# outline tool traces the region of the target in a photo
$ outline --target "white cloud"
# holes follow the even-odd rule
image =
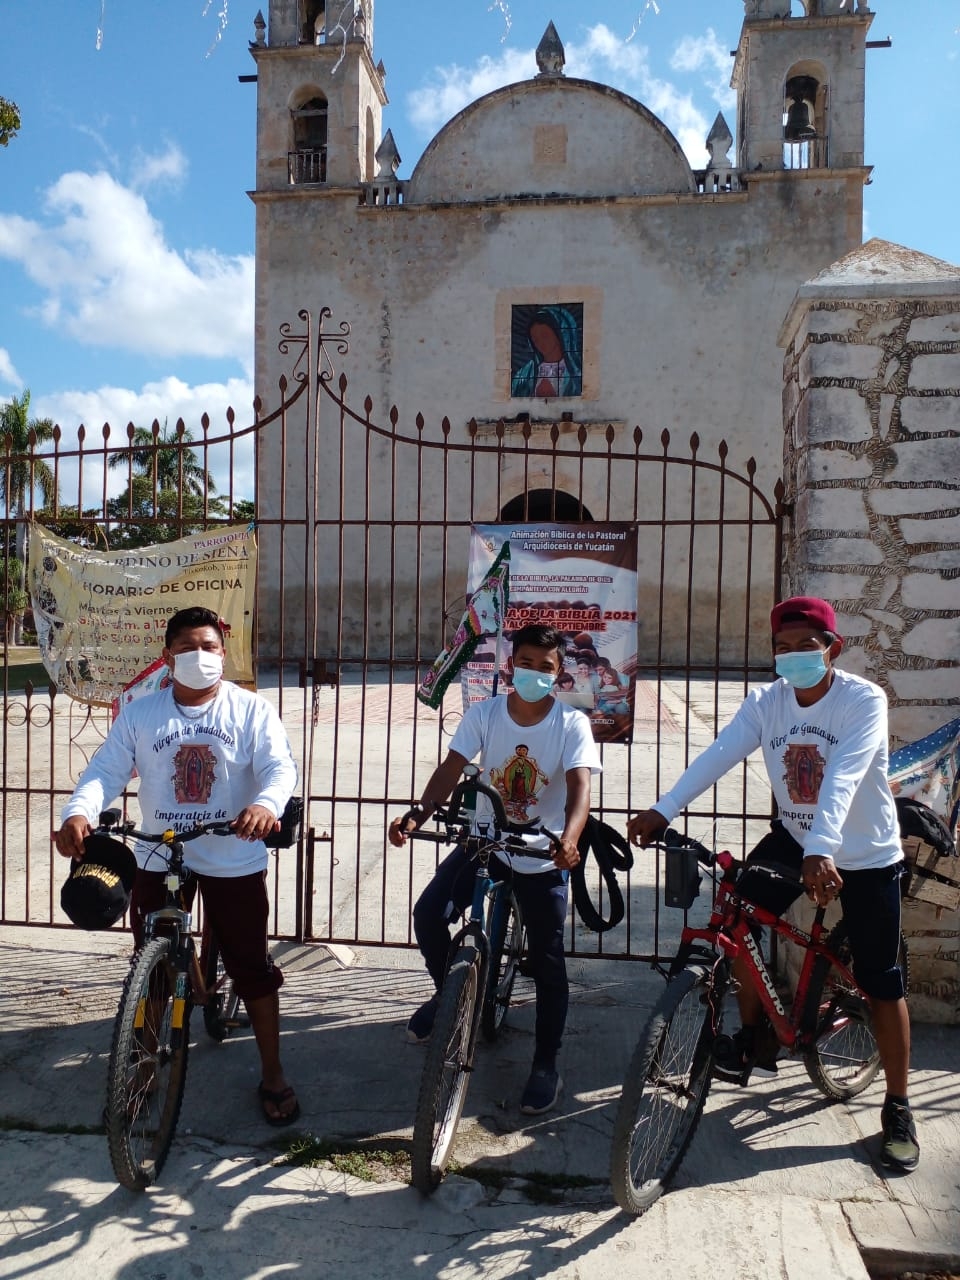
[[[68,453],[77,449],[79,425],[85,428],[85,449],[93,451],[102,448],[104,424],[110,424],[109,447],[126,444],[128,423],[149,429],[155,420],[171,434],[180,418],[198,446],[205,440],[201,422],[203,412],[209,416],[208,443],[228,435],[227,407],[234,408],[236,431],[253,423],[253,383],[240,378],[192,386],[171,376],[146,384],[139,390],[105,385],[93,391],[69,390],[31,398],[31,416],[52,419],[62,430],[60,449]],[[90,501],[98,501],[101,486],[105,480],[110,497],[126,488],[126,474],[123,467],[102,474],[102,460],[93,455],[84,466],[84,491]],[[248,436],[236,442],[233,449],[233,490],[235,497],[253,498],[253,436]],[[230,486],[228,446],[212,446],[207,462],[217,484],[217,491],[226,496]],[[61,503],[73,506],[77,500],[77,464],[67,460],[58,469]],[[202,464],[203,454],[198,450],[198,459]]]
[[[23,387],[23,382],[16,370],[8,351],[4,348],[0,348],[0,383],[12,386],[18,390]]]
[[[197,439],[202,435],[201,418],[204,411],[210,416],[210,436],[225,434],[227,428],[226,409],[231,406],[235,411],[237,427],[241,427],[253,422],[253,387],[251,382],[238,378],[222,383],[208,383],[191,386],[175,376],[169,376],[146,384],[139,390],[105,385],[93,391],[66,390],[32,398],[31,411],[36,417],[50,417],[63,428],[65,441],[74,439],[77,427],[82,423],[99,438],[103,423],[111,424],[111,442],[125,438],[125,426],[130,422],[139,427],[148,427],[155,420],[172,428],[180,418]]]
[[[153,154],[138,151],[134,157],[131,169],[131,187],[137,191],[142,191],[153,185],[179,186],[187,176],[189,165],[187,158],[182,150],[174,144],[168,144],[164,151]]]
[[[472,70],[453,65],[433,69],[431,82],[407,97],[408,115],[416,129],[425,136],[429,137],[467,105],[482,96],[504,86],[530,77],[536,69],[532,52],[508,49],[497,60],[484,55]]]
[[[104,173],[71,172],[62,176],[46,193],[46,221],[32,221],[16,215],[0,215],[0,255],[17,261],[45,295],[38,311],[45,323],[83,344],[169,357],[183,355],[236,359],[249,374],[252,367],[254,319],[254,259],[252,255],[226,256],[210,249],[175,250],[166,243],[162,227],[151,214],[144,198]]]
[[[736,95],[730,84],[732,65],[729,49],[716,35],[712,28],[708,28],[706,34],[699,37],[687,36],[681,40],[670,60],[670,67],[675,71],[700,74],[721,110],[732,110],[736,104]]]
[[[618,88],[641,101],[672,130],[694,168],[706,164],[705,138],[712,123],[696,105],[690,94],[653,74],[648,47],[618,35],[601,22],[588,30],[584,42],[565,44],[565,73],[572,77],[593,80]],[[457,112],[481,95],[511,83],[532,78],[536,73],[535,51],[508,49],[497,60],[485,55],[472,69],[456,66],[434,68],[429,83],[408,97],[407,106],[412,123],[424,136],[432,136]],[[677,70],[712,70],[708,83],[714,98],[718,92],[720,44],[712,30],[698,41],[691,38],[681,43]]]

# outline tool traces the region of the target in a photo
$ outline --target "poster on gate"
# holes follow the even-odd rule
[[[623,522],[593,523],[550,521],[525,524],[477,524],[472,526],[467,592],[471,593],[481,583],[506,542],[510,547],[509,595],[499,653],[498,693],[510,692],[508,662],[512,633],[534,622],[557,628],[566,638],[565,664],[554,691],[559,699],[583,710],[590,718],[597,742],[626,744],[632,741],[637,657],[637,525]],[[498,661],[496,636],[486,636],[461,673],[465,706],[491,696]]]
[[[29,530],[28,581],[41,657],[49,676],[64,694],[90,705],[114,706],[118,700],[149,691],[164,642],[167,621],[176,611],[196,605],[217,613],[226,637],[224,675],[237,683],[253,684],[252,625],[256,571],[256,540],[253,525],[223,527],[162,544],[113,552],[84,547],[57,537],[34,522]]]

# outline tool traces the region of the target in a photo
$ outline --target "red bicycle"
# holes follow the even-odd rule
[[[628,1213],[640,1215],[659,1198],[677,1171],[698,1124],[711,1083],[715,1042],[721,1032],[723,1000],[731,985],[731,960],[742,956],[750,982],[760,997],[772,1033],[787,1052],[801,1057],[811,1081],[830,1100],[848,1100],[865,1090],[879,1072],[880,1060],[872,1026],[869,1001],[851,972],[849,946],[842,920],[828,935],[823,924],[825,909],[818,907],[809,934],[737,893],[741,864],[728,852],[714,853],[697,841],[668,828],[660,840],[666,852],[667,905],[688,907],[697,895],[700,880],[698,864],[722,871],[710,920],[704,927],[684,926],[678,951],[668,970],[668,982],[640,1036],[623,1085],[613,1136],[611,1179],[616,1202]],[[806,950],[796,989],[788,1009],[771,976],[750,926],[762,925]],[[797,878],[755,863],[749,869],[797,886]],[[907,951],[902,934],[898,961],[907,980]]]

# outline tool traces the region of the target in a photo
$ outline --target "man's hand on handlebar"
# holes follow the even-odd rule
[[[86,818],[80,815],[76,815],[65,820],[62,825],[61,829],[52,833],[52,837],[59,854],[65,857],[81,860],[84,855],[84,839],[93,833],[94,829]]]
[[[426,819],[428,815],[426,810],[420,806],[413,806],[410,810],[391,821],[388,830],[388,841],[396,847],[401,847],[405,844],[409,833],[418,829]]]
[[[639,812],[628,822],[627,833],[631,843],[642,848],[647,848],[669,825],[667,819],[657,810],[649,808]]]
[[[555,866],[561,870],[571,870],[579,864],[580,858],[577,842],[564,834],[552,843],[552,856]]]
[[[231,825],[234,833],[238,838],[247,841],[254,841],[261,840],[279,828],[280,824],[278,819],[271,810],[263,806],[254,804],[246,807],[239,813]]]
[[[802,880],[807,896],[821,907],[825,907],[838,897],[844,881],[831,857],[818,855],[805,856],[802,865]]]

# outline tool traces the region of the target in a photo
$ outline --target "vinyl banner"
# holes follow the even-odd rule
[[[59,539],[37,523],[30,524],[28,580],[40,653],[46,670],[62,692],[79,701],[94,705],[110,705],[160,657],[167,621],[176,611],[198,605],[219,614],[226,632],[225,677],[238,682],[253,684],[252,625],[256,570],[256,541],[252,526],[246,525],[215,529],[168,543],[117,552],[104,552]]]
[[[505,543],[510,545],[509,595],[499,657],[500,676],[498,692],[510,692],[508,660],[511,634],[534,621],[555,628],[564,634],[567,644],[564,668],[554,691],[561,700],[580,708],[590,717],[596,741],[628,743],[632,740],[637,648],[637,525],[626,523],[580,523],[553,521],[533,524],[473,525],[467,593],[478,588]],[[490,696],[497,659],[497,637],[488,635],[466,665],[463,678],[465,704]]]

